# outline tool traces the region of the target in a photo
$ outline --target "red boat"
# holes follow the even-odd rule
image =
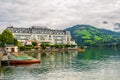
[[[10,64],[29,64],[36,63],[40,63],[40,60],[36,60],[38,59],[34,60],[9,60]]]
[[[12,64],[29,64],[36,63],[40,63],[40,60],[29,56],[12,56],[11,58],[10,56],[9,63]]]

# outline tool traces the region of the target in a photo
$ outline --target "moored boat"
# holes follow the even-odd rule
[[[36,63],[40,63],[40,60],[36,60],[38,59],[34,60],[9,60],[10,64],[29,64]]]
[[[40,63],[40,60],[26,55],[22,55],[24,56],[10,56],[9,63],[12,64],[29,64],[36,63]]]
[[[77,51],[82,52],[86,51],[85,50],[85,49],[78,48]]]

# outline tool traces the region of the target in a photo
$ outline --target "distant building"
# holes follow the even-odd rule
[[[6,45],[5,47],[5,51],[8,52],[18,52],[18,46],[12,45]]]
[[[57,30],[49,29],[46,27],[37,26],[33,26],[29,28],[23,28],[11,27],[7,27],[7,29],[11,31],[16,39],[24,44],[29,43],[33,41],[36,41],[40,43],[45,42],[52,44],[50,45],[59,44],[71,44],[76,45],[75,41],[73,40],[72,39],[69,31],[61,30]]]

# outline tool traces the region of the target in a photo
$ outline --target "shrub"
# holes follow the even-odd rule
[[[20,48],[19,46],[20,51],[25,51],[26,49],[26,47],[25,46],[21,46]]]

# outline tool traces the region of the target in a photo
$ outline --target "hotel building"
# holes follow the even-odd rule
[[[24,44],[27,42],[32,41],[36,41],[40,43],[45,42],[52,44],[50,45],[59,44],[69,44],[76,45],[75,41],[73,40],[72,39],[69,31],[61,30],[57,30],[49,29],[46,27],[37,26],[33,26],[29,28],[21,28],[15,27],[11,26],[13,27],[7,27],[7,29],[11,31],[16,39]]]

